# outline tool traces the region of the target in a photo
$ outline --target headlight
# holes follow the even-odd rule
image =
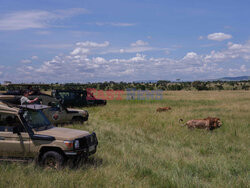
[[[64,143],[67,147],[69,149],[73,149],[73,141],[64,141]]]
[[[82,114],[86,116],[88,115],[88,111],[83,111]]]
[[[74,145],[75,149],[78,149],[80,147],[79,140],[75,140]]]

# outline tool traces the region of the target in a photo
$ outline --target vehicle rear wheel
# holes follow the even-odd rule
[[[64,161],[64,157],[60,154],[57,152],[53,151],[49,151],[45,153],[44,154],[42,157],[41,163],[43,167],[50,169],[61,169],[63,167]]]

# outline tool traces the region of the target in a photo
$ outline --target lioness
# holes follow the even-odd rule
[[[171,107],[158,107],[160,108],[156,108],[158,109],[155,111],[160,112],[171,110]]]

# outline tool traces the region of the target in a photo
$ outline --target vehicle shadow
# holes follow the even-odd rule
[[[65,164],[63,168],[68,168],[72,170],[86,170],[92,168],[97,168],[103,165],[103,159],[96,157],[90,157],[92,158],[82,159],[79,161],[69,161]],[[43,169],[43,167],[42,167],[35,162],[37,161],[30,159],[22,159],[4,158],[0,158],[0,165],[21,164],[20,165],[28,166],[29,165],[34,165],[34,168],[39,168]]]
[[[34,160],[30,159],[21,159],[5,158],[0,158],[0,165],[14,165],[12,164],[17,165],[22,165],[26,166],[34,164]]]
[[[87,121],[83,122],[77,122],[67,123],[55,124],[56,127],[67,127],[65,128],[69,127],[73,127],[86,126],[90,126],[90,123]]]
[[[80,169],[85,170],[91,168],[96,168],[100,167],[103,163],[103,159],[96,157],[90,157],[92,158],[83,159],[74,163],[75,164],[70,164],[67,166],[71,169]]]

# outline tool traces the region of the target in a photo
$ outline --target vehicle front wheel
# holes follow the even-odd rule
[[[49,151],[45,153],[44,154],[42,157],[41,163],[43,167],[50,169],[61,169],[63,167],[64,161],[64,157],[60,154],[57,152],[53,151]]]

